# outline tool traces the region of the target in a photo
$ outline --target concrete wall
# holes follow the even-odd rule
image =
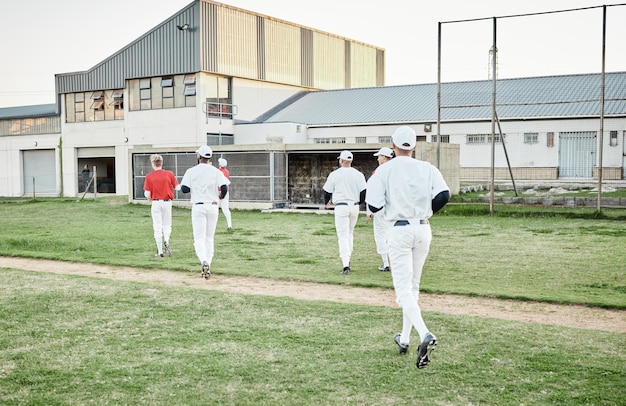
[[[232,99],[237,111],[235,118],[239,120],[251,121],[272,108],[299,92],[305,90],[305,88],[274,83],[257,81],[239,78],[232,78]]]

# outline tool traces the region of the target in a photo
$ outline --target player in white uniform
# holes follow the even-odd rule
[[[221,201],[219,206],[221,207],[222,211],[225,216],[227,223],[227,230],[230,231],[232,230],[232,219],[231,212],[229,208],[229,195],[230,195],[229,191],[230,187],[228,187],[228,191],[225,197]],[[219,169],[229,181],[230,185],[230,172],[227,168],[228,163],[225,158],[219,158],[218,161]]]
[[[214,238],[219,212],[219,202],[227,193],[229,182],[220,170],[211,165],[210,160],[212,151],[210,147],[203,145],[196,152],[199,163],[186,171],[180,183],[182,193],[191,193],[190,201],[192,205],[191,211],[195,253],[202,265],[202,277],[207,278],[211,275],[210,267],[214,254]]]
[[[338,158],[340,167],[330,173],[323,187],[324,193],[325,208],[330,208],[331,202],[335,205],[334,212],[335,226],[338,238],[339,252],[343,267],[342,274],[346,275],[350,274],[350,261],[353,248],[353,233],[358,219],[359,211],[359,205],[364,202],[365,195],[366,181],[364,176],[359,170],[352,168],[353,154],[349,151],[343,150]]]
[[[379,271],[389,272],[390,269],[388,257],[387,234],[389,227],[389,223],[386,219],[383,212],[379,211],[378,213],[374,214],[366,207],[366,222],[369,222],[373,218],[373,228],[374,236],[377,252],[382,258],[382,265],[378,267]],[[379,166],[382,165],[390,160],[394,157],[393,150],[388,147],[383,147],[373,155],[377,157]]]
[[[412,158],[412,153],[416,145],[416,134],[410,127],[404,126],[397,129],[392,135],[393,147],[396,157],[384,165],[378,167],[375,173],[368,181],[366,200],[369,209],[374,213],[384,208],[385,217],[392,223],[388,236],[388,250],[391,266],[391,272],[397,301],[403,311],[403,323],[402,332],[395,335],[394,339],[401,354],[407,354],[412,326],[418,332],[420,339],[416,364],[418,368],[425,368],[430,363],[430,354],[437,344],[437,339],[428,329],[422,317],[418,303],[419,295],[419,286],[423,267],[429,251],[432,235],[428,219],[448,203],[450,196],[449,189],[439,170],[430,163]]]

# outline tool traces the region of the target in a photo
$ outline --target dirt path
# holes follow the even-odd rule
[[[11,268],[70,275],[78,275],[126,281],[134,281],[171,286],[184,286],[192,288],[218,290],[236,293],[277,296],[283,296],[307,300],[321,300],[377,306],[396,306],[393,290],[343,286],[234,276],[214,275],[207,281],[194,274],[162,270],[148,270],[126,267],[117,267],[34,259],[0,257],[0,268]],[[420,295],[420,305],[424,311],[491,318],[569,327],[626,333],[626,311],[609,310],[573,305],[561,305],[448,295],[434,295],[425,293]]]

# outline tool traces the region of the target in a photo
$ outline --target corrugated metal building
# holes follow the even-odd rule
[[[0,195],[44,194],[72,196],[82,193],[79,172],[85,163],[97,169],[98,190],[143,199],[143,178],[150,169],[148,156],[155,151],[165,155],[165,166],[180,177],[195,161],[193,150],[208,142],[218,156],[228,157],[233,182],[231,200],[242,208],[246,202],[274,205],[288,203],[321,204],[321,183],[335,166],[338,151],[349,148],[355,152],[355,165],[368,176],[377,164],[371,153],[390,143],[390,135],[398,125],[411,125],[418,134],[417,157],[437,163],[455,192],[461,179],[488,179],[490,160],[492,82],[482,81],[442,84],[442,126],[437,130],[436,84],[384,87],[384,49],[207,0],[196,0],[88,71],[56,74],[58,104],[0,109],[0,159],[3,176],[0,180]],[[497,178],[509,178],[503,148],[506,144],[516,179],[593,178],[598,165],[600,74],[498,80],[499,143],[495,166]],[[623,179],[623,146],[626,135],[626,72],[607,74],[603,155],[604,178]],[[441,143],[433,143],[439,131]]]
[[[71,196],[81,192],[80,171],[85,163],[96,168],[98,190],[133,196],[141,190],[145,151],[177,154],[175,161],[185,162],[184,155],[203,144],[233,145],[235,132],[235,120],[251,120],[301,91],[384,85],[384,49],[357,41],[208,0],[195,0],[139,38],[87,71],[56,74],[55,79],[58,104],[51,106],[40,106],[36,109],[0,109],[0,126],[4,169],[0,184],[0,195],[46,194]],[[283,201],[287,198],[285,168],[279,168],[286,152],[282,147],[278,153],[262,152],[263,160],[275,162],[276,167],[266,171],[271,177],[271,192],[260,195],[251,192],[252,188],[242,187],[243,199]],[[254,155],[247,154],[248,164]]]
[[[287,143],[308,144],[356,143],[361,144],[388,142],[388,138],[398,124],[410,125],[415,129],[420,140],[434,142],[439,131],[442,142],[460,145],[460,178],[464,180],[490,180],[491,151],[492,81],[479,81],[444,83],[441,87],[441,128],[437,132],[437,84],[426,84],[310,92],[300,94],[237,129],[237,143],[259,143],[258,134],[263,130]],[[600,143],[602,83],[600,74],[572,75],[505,79],[497,80],[497,119],[495,168],[497,179],[509,179],[508,163],[512,168],[514,178],[527,180],[590,179],[597,177]],[[612,72],[605,75],[603,142],[603,180],[625,179],[626,105],[626,72]],[[301,124],[295,130],[288,123]]]

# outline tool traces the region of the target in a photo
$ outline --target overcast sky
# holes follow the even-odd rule
[[[497,20],[498,77],[502,78],[600,72],[602,68],[602,7],[576,11],[519,17],[507,16],[617,4],[607,8],[606,71],[626,71],[626,1],[568,0],[442,0],[432,1],[410,0],[222,0],[227,4],[377,46],[386,49],[386,85],[437,83],[438,23],[442,22],[442,82],[488,79],[489,50],[493,40],[493,17],[504,17]],[[104,2],[81,0],[0,0],[0,37],[2,53],[0,60],[0,108],[28,105],[54,103],[54,74],[88,70],[191,3],[191,0],[108,0]]]

